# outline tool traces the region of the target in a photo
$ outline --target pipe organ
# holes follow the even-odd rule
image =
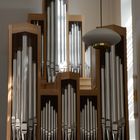
[[[84,46],[82,40],[82,30],[83,21],[81,16],[67,14],[67,8],[68,2],[65,0],[47,0],[45,13],[41,14],[30,14],[28,21],[31,23],[11,25],[9,29],[9,65],[8,88],[7,130],[7,140],[41,140],[101,140],[120,140],[129,139],[128,118],[127,86],[126,55],[125,40],[126,36],[124,28],[113,25],[107,26],[121,35],[122,39],[118,45],[113,45],[109,48],[101,50],[92,49],[92,46],[88,47]]]
[[[86,99],[81,99],[82,104],[83,102],[85,103],[81,106],[80,117],[80,135],[81,140],[96,140],[97,138],[97,110],[94,104],[94,99],[90,97],[81,97]]]
[[[62,140],[67,140],[65,139],[71,140],[75,140],[76,138],[76,90],[74,86],[70,83],[69,83],[63,87],[62,90]]]

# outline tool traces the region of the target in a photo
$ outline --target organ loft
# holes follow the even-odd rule
[[[46,0],[43,4],[43,13],[29,13],[27,19],[27,23],[9,25],[9,57],[8,61],[9,65],[8,72],[8,98],[7,127],[7,140],[89,140],[129,140],[129,134],[127,88],[126,45],[126,29],[116,25],[111,25],[100,27],[111,32],[110,38],[114,39],[116,35],[119,39],[115,43],[113,42],[106,44],[106,36],[101,34],[105,40],[100,42],[100,36],[97,42],[98,34],[96,34],[92,31],[84,35],[83,32],[83,28],[84,18],[80,15],[70,15],[68,12],[68,0]],[[98,43],[104,43],[102,48],[97,48],[102,45]]]

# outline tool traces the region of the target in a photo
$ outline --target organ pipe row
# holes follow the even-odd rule
[[[22,49],[15,52],[13,60],[13,84],[12,103],[12,139],[15,140],[23,140],[28,138],[29,140],[33,139],[35,140],[36,138],[36,124],[37,126],[36,119],[36,63],[32,61],[33,50],[32,46],[28,45],[30,46],[27,45],[28,40],[28,36],[27,35],[23,35],[22,38]]]
[[[47,8],[47,80],[49,83],[55,81],[55,77],[57,73],[57,72],[62,71],[66,71],[67,67],[67,55],[66,46],[67,42],[66,35],[66,4],[64,0],[51,0]]]
[[[124,117],[125,119],[124,112],[124,97],[123,72],[123,66],[121,58],[115,53],[115,47],[116,46],[112,45],[110,51],[108,50],[105,51],[105,66],[102,66],[101,69],[101,92],[102,110],[102,126],[103,140],[107,139],[106,138],[105,139],[106,135],[108,140],[112,138],[115,140],[119,139],[120,140],[124,140],[124,134],[125,124]]]
[[[80,112],[80,134],[81,140],[96,140],[97,138],[97,110],[96,110],[94,105],[93,104],[93,100],[90,100],[88,97],[85,104],[83,107]]]
[[[76,91],[72,84],[68,83],[69,84],[65,86],[62,90],[62,140],[76,140]]]
[[[33,19],[32,24],[39,26],[41,26],[41,77],[45,76],[44,75],[44,64],[45,66],[44,59],[44,34],[43,27],[44,25],[38,20],[34,20]]]
[[[69,71],[80,73],[81,73],[82,56],[81,45],[81,28],[80,24],[75,22],[76,23],[72,23],[70,26],[69,33],[69,60],[70,62],[69,67]]]
[[[51,103],[51,100],[50,100],[46,101],[46,102],[41,111],[41,140],[57,140],[57,113],[54,107]]]

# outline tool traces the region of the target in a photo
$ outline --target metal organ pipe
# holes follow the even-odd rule
[[[101,97],[102,111],[102,139],[105,140],[105,70],[103,66],[101,69]]]
[[[116,87],[117,83],[116,78],[117,78],[116,73],[117,73],[116,68],[116,62],[115,51],[115,47],[113,44],[111,47],[111,53],[110,57],[111,56],[110,60],[111,62],[110,61],[111,65],[110,63],[111,71],[111,76],[112,82],[110,82],[111,84],[111,102],[112,100],[111,105],[112,112],[111,110],[112,113],[111,115],[112,117],[112,134],[114,139],[118,138],[117,137],[117,132],[118,126],[117,122],[118,124],[117,109],[117,96]]]
[[[50,24],[51,26],[50,19],[50,6],[48,6],[47,9],[47,78],[48,82],[51,82],[51,78],[50,69],[50,55],[51,51],[50,50],[51,46],[50,37],[50,31],[51,33],[50,28]]]
[[[51,75],[52,81],[53,83],[55,79],[54,78],[54,62],[55,64],[54,59],[55,54],[54,56],[55,52],[54,39],[54,25],[55,27],[54,20],[54,3],[55,2],[51,1],[51,60],[50,58],[51,62]]]
[[[16,114],[16,99],[17,101],[16,96],[17,98],[16,87],[17,89],[16,85],[17,81],[16,83],[17,77],[16,79],[17,73],[17,60],[15,59],[13,59],[13,92],[11,93],[13,93],[12,108],[12,131],[13,139],[15,139],[16,135],[15,137],[15,132],[16,128],[15,128]]]

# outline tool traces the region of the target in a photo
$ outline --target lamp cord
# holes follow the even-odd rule
[[[102,28],[102,0],[100,0],[100,25]]]

